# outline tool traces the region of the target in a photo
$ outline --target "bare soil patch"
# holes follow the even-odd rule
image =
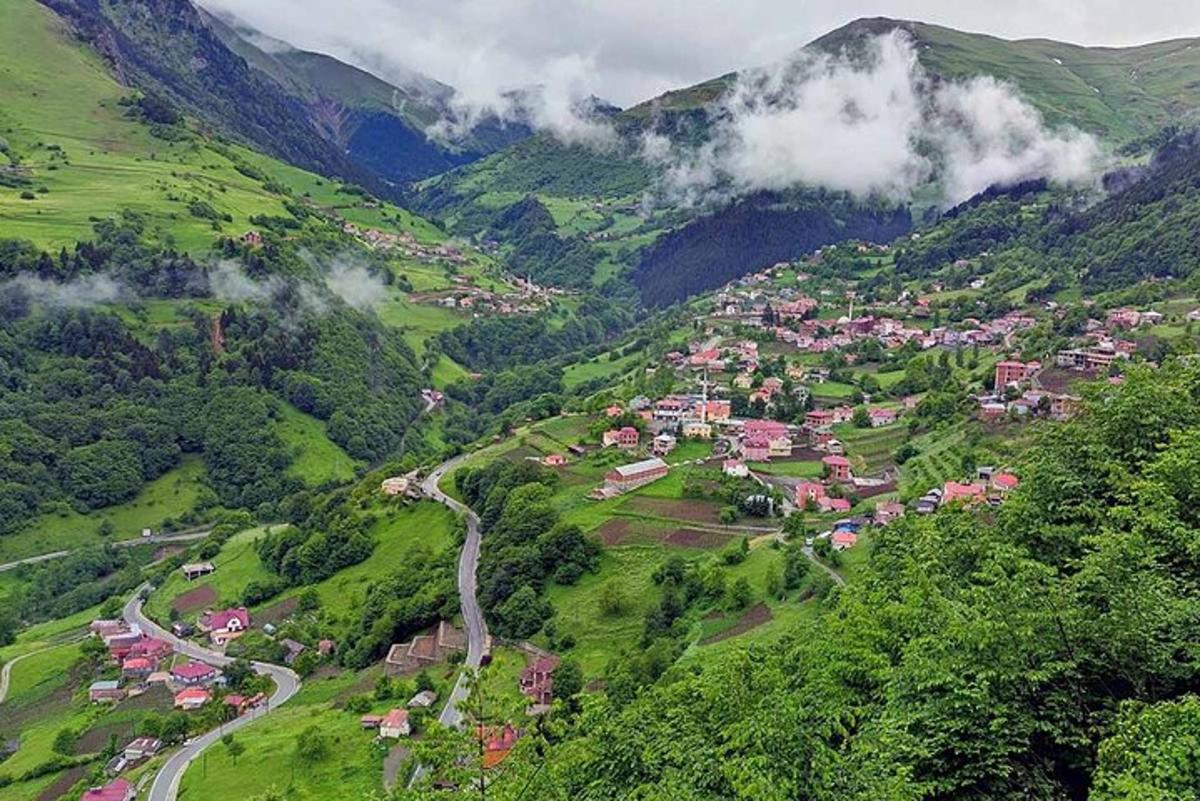
[[[198,611],[208,608],[215,604],[219,598],[213,586],[203,585],[195,588],[177,597],[172,603],[172,607],[182,614]]]
[[[771,610],[764,603],[759,603],[745,612],[734,626],[715,634],[700,641],[700,645],[710,645],[739,635],[749,631],[770,621],[773,616]]]
[[[596,530],[596,534],[604,546],[609,547],[613,547],[621,544],[628,536],[630,532],[630,521],[613,519],[606,522]]]
[[[253,617],[253,625],[260,628],[267,624],[277,625],[282,621],[294,614],[299,604],[299,597],[291,597],[278,602],[259,611]]]
[[[868,499],[880,495],[895,491],[897,485],[894,480],[874,486],[860,487],[856,487],[855,492],[862,499]]]
[[[716,532],[682,528],[669,531],[663,539],[668,544],[681,547],[705,549],[719,547],[729,542],[732,535],[727,535]]]
[[[89,766],[81,765],[70,768],[44,789],[37,797],[37,801],[54,801],[66,795],[69,790],[87,774]]]
[[[715,504],[706,501],[688,500],[679,500],[645,497],[633,497],[625,505],[633,511],[644,514],[681,520],[697,523],[719,523],[719,507]]]
[[[100,724],[84,732],[77,741],[74,750],[75,755],[98,753],[103,750],[108,744],[111,735],[115,734],[120,747],[124,747],[133,737],[135,729],[133,721],[128,720],[117,722]]]

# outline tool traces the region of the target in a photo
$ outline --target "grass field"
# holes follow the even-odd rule
[[[607,379],[618,375],[630,369],[641,359],[641,353],[633,353],[611,360],[608,353],[587,361],[573,364],[564,371],[564,386],[569,390],[583,383],[597,379]]]
[[[344,483],[354,479],[359,464],[327,436],[325,422],[305,414],[289,404],[281,404],[282,413],[276,427],[276,431],[294,454],[294,460],[287,472],[301,479],[307,486],[318,486],[328,483]]]
[[[329,614],[339,616],[356,610],[370,584],[386,576],[396,569],[410,550],[417,547],[426,547],[435,552],[451,546],[454,515],[442,505],[431,502],[423,502],[393,511],[385,511],[375,522],[371,530],[377,544],[370,557],[362,562],[344,569],[314,586],[320,598],[322,610]]]
[[[248,798],[273,789],[285,793],[288,798],[320,799],[331,798],[365,798],[381,790],[383,750],[373,743],[374,733],[360,728],[359,716],[334,706],[337,694],[353,687],[358,678],[353,672],[303,689],[294,699],[235,735],[246,750],[235,762],[227,748],[219,744],[205,751],[207,756],[192,763],[183,776],[178,797],[182,801],[217,798]],[[309,727],[316,727],[328,742],[327,755],[314,763],[306,763],[297,757],[297,737]]]
[[[457,326],[466,322],[466,317],[452,310],[433,305],[414,303],[398,292],[377,308],[377,313],[381,321],[390,326],[401,329],[406,341],[419,356],[424,352],[426,341],[440,332]]]
[[[240,602],[247,584],[253,581],[266,581],[272,577],[271,572],[263,565],[254,548],[254,541],[268,532],[266,528],[253,528],[235,535],[226,542],[217,556],[211,560],[216,568],[212,574],[189,582],[179,571],[173,572],[167,580],[150,595],[145,606],[146,614],[162,623],[166,623],[172,603],[181,596],[202,587],[210,587],[217,598],[211,605],[217,607],[232,605]],[[180,618],[193,620],[202,609],[197,608],[181,612]]]
[[[821,476],[823,472],[823,464],[818,461],[773,461],[762,463],[751,463],[747,466],[755,472],[771,475],[801,478],[815,478]]]
[[[99,544],[104,541],[98,530],[104,520],[110,521],[114,528],[113,540],[138,538],[143,527],[159,528],[164,519],[177,517],[193,509],[200,490],[203,466],[198,456],[186,455],[179,466],[146,485],[137,497],[127,503],[84,514],[65,508],[61,513],[41,515],[17,533],[0,538],[0,563],[38,554]]]

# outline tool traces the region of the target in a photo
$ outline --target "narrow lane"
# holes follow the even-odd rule
[[[302,685],[297,674],[288,668],[264,662],[251,662],[252,667],[257,674],[270,676],[277,686],[265,705],[251,710],[239,717],[191,740],[173,754],[154,777],[148,796],[148,801],[175,801],[183,774],[190,763],[225,734],[236,731],[265,715],[294,696]],[[176,651],[185,655],[218,666],[228,665],[233,659],[220,653],[181,639],[152,621],[143,613],[141,592],[147,585],[142,585],[123,609],[123,617],[127,624],[139,626],[144,633],[170,642]]]

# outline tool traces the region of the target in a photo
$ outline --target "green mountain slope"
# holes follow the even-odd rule
[[[832,53],[855,47],[864,39],[900,29],[908,33],[916,44],[922,65],[932,74],[948,80],[986,75],[1014,83],[1026,99],[1039,109],[1051,124],[1070,123],[1116,142],[1152,134],[1167,123],[1184,121],[1200,112],[1197,72],[1200,67],[1200,39],[1180,39],[1127,48],[1086,47],[1044,39],[1010,40],[918,22],[880,18],[859,19],[815,40],[807,48]],[[693,86],[668,93],[627,110],[626,117],[644,120],[657,113],[679,114],[700,109],[719,98],[738,78],[736,72]]]

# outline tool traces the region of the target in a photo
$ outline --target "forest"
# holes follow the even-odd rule
[[[273,504],[301,487],[286,471],[293,457],[274,428],[285,402],[327,423],[328,436],[358,460],[379,461],[396,451],[419,412],[420,369],[401,333],[346,304],[313,281],[314,268],[291,243],[244,254],[245,281],[257,289],[253,298],[216,298],[210,269],[146,240],[137,216],[97,224],[96,239],[54,256],[13,241],[0,242],[0,274],[22,278],[0,284],[0,496],[0,533],[15,531],[36,514],[69,508],[82,512],[130,501],[144,485],[178,465],[183,453],[201,455],[213,495],[206,503],[270,513]],[[143,299],[179,299],[177,324],[149,329],[144,323]],[[80,280],[100,271],[124,293],[122,306],[96,303]],[[219,313],[186,301],[219,301]],[[218,252],[237,256],[239,249],[226,241]]]
[[[705,290],[713,289],[748,273],[784,261],[799,258],[824,245],[849,240],[887,243],[911,229],[910,213],[904,208],[885,210],[858,207],[853,202],[828,193],[816,192],[796,198],[764,193],[737,202],[717,212],[698,219],[662,236],[644,252],[631,277],[647,306],[665,306]]]

